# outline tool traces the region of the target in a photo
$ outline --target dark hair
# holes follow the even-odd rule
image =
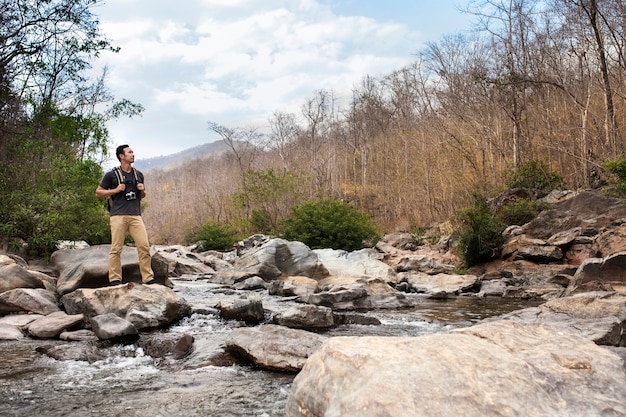
[[[120,154],[124,154],[125,153],[124,150],[130,146],[128,144],[124,144],[117,147],[116,152],[116,156],[119,162],[120,160],[121,162]]]

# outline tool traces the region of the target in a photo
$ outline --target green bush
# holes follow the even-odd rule
[[[364,248],[375,244],[379,236],[368,215],[351,205],[340,201],[329,199],[324,199],[319,201],[307,202],[292,208],[292,212],[282,223],[280,235],[285,239],[299,241],[304,243],[313,249],[329,248],[350,251]]]
[[[619,158],[615,160],[610,160],[603,163],[602,167],[614,177],[611,180],[611,181],[619,192],[620,191],[622,194],[626,194],[626,155],[624,155]]]
[[[508,188],[526,188],[537,189],[548,192],[557,189],[562,189],[564,186],[563,176],[550,169],[549,165],[546,161],[540,160],[532,160],[523,164],[516,170],[510,173],[506,179],[506,184]]]
[[[540,212],[547,208],[547,204],[543,202],[529,200],[521,198],[507,204],[501,208],[498,214],[499,219],[506,225],[523,225],[535,219]]]
[[[201,227],[194,236],[194,240],[198,245],[198,251],[217,250],[227,250],[232,249],[234,244],[239,240],[235,231],[229,227],[215,223],[209,222]]]
[[[467,267],[470,267],[482,262],[488,261],[495,258],[499,254],[499,250],[504,240],[502,233],[505,227],[499,219],[491,211],[488,203],[485,197],[475,194],[473,203],[470,207],[460,210],[455,214],[455,218],[459,227],[458,234],[459,238],[457,248]]]

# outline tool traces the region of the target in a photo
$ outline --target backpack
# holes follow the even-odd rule
[[[116,178],[118,182],[118,185],[123,183],[123,176],[122,172],[121,167],[115,167],[111,170],[115,173]],[[110,212],[112,206],[112,202],[111,197],[107,197],[107,210]],[[140,182],[139,181],[136,169],[133,166],[132,170],[136,183]]]

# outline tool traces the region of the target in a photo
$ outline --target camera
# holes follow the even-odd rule
[[[134,191],[130,191],[125,194],[125,197],[128,202],[129,201],[135,200],[137,197],[135,192]]]

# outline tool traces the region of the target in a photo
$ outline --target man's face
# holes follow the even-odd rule
[[[121,155],[121,160],[126,161],[130,163],[133,163],[135,159],[134,152],[130,147],[128,147],[124,149],[124,154]]]

